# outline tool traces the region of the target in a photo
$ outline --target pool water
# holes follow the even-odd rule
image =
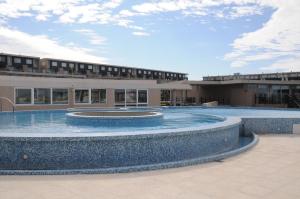
[[[83,133],[116,132],[123,132],[152,130],[165,129],[175,129],[189,127],[197,127],[219,122],[224,121],[218,117],[212,117],[206,115],[213,115],[225,117],[229,116],[246,117],[280,117],[284,116],[291,117],[300,117],[300,111],[295,111],[272,109],[268,110],[264,109],[232,108],[214,108],[192,107],[173,107],[169,108],[164,108],[156,109],[163,113],[163,119],[161,123],[155,126],[139,125],[139,124],[125,128],[117,125],[115,126],[84,126],[68,124],[66,115],[67,111],[27,111],[12,113],[0,113],[0,134],[19,133],[37,133],[41,134],[46,133],[61,133],[65,132],[72,133]]]

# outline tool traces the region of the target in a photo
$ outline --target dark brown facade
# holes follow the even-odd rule
[[[300,108],[300,81],[296,80],[282,80],[278,81],[274,80],[234,80],[232,81],[201,81],[197,82],[193,81],[189,81],[192,87],[192,90],[187,91],[187,96],[195,99],[196,104],[200,104],[213,101],[218,101],[218,103],[222,105],[241,106],[275,107],[294,108]]]
[[[38,57],[27,56],[10,54],[0,53],[0,72],[30,72],[35,73],[39,75],[54,75],[69,76],[81,78],[85,78],[86,77],[91,78],[114,79],[146,79],[150,80],[171,81],[176,81],[187,80],[187,74],[183,73],[179,73],[167,71],[153,70],[148,69],[123,66],[112,65],[97,63],[81,62],[69,60],[55,59],[45,58],[41,59]]]

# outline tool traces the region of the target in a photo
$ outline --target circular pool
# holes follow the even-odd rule
[[[111,110],[107,112],[83,111],[79,112],[53,111],[34,111],[11,113],[0,113],[0,174],[60,174],[83,173],[104,173],[125,172],[175,167],[200,163],[222,159],[238,153],[254,145],[257,140],[255,136],[241,137],[240,130],[241,118],[211,115],[190,109],[160,109],[161,113],[157,113],[158,109],[145,109],[139,110],[133,109],[122,112]],[[83,125],[75,123],[69,123],[69,118],[75,115],[87,119],[91,117],[104,117],[106,121],[111,116],[121,117],[140,116],[150,117],[159,116],[160,122],[155,125],[148,125],[138,120],[131,118],[137,125],[123,126],[118,124],[106,126],[102,125]]]
[[[67,120],[68,124],[73,125],[96,126],[109,127],[116,126],[120,127],[137,126],[157,126],[161,124],[162,120],[163,114],[159,112],[141,111],[111,111],[113,110],[105,111],[94,111],[88,110],[90,111],[79,112],[75,112],[67,113]]]

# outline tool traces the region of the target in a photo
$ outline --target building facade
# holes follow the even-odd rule
[[[79,107],[108,107],[131,106],[159,106],[163,103],[170,106],[174,102],[173,98],[181,99],[179,103],[183,104],[186,92],[191,86],[183,83],[187,78],[187,74],[167,71],[162,71],[111,65],[64,60],[33,57],[8,54],[0,54],[0,111],[21,110],[60,109]],[[172,93],[172,98],[165,102],[160,99],[167,92]]]
[[[217,101],[221,104],[235,106],[260,106],[267,107],[300,108],[300,72],[291,72],[289,73],[280,73],[258,74],[242,75],[238,74],[226,76],[219,76],[203,77],[203,81],[188,81],[192,88],[187,95],[194,98],[197,104],[204,103],[210,101]]]
[[[179,73],[168,71],[153,70],[140,68],[93,63],[47,58],[0,53],[0,111],[21,110],[52,109],[61,109],[79,107],[108,107],[131,106],[164,106],[199,105],[206,102],[217,101],[220,105],[243,106],[285,107],[300,108],[300,72],[259,74],[253,74],[245,75],[237,74],[225,76],[211,76],[205,77],[200,81],[188,81],[186,73]]]

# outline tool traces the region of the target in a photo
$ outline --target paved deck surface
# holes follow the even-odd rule
[[[0,176],[0,199],[7,199],[91,199],[95,198],[99,199],[114,198],[145,199],[166,199],[170,198],[187,199],[198,198],[196,199],[216,198],[245,199],[255,198],[274,199],[278,198],[287,199],[300,199],[300,136],[289,135],[260,136],[260,140],[257,146],[251,150],[235,157],[227,159],[223,162],[217,162],[181,168],[125,174],[93,175],[51,176]]]

